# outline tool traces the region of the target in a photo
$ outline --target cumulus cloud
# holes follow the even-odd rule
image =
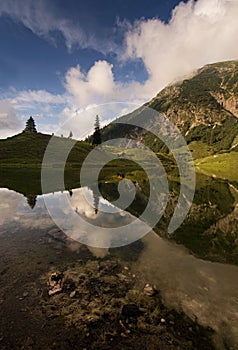
[[[149,75],[149,79],[144,85],[145,92],[148,91],[153,95],[161,88],[177,79],[206,64],[214,62],[238,58],[238,47],[235,43],[235,39],[238,31],[238,1],[218,0],[199,0],[197,1],[191,0],[187,3],[182,2],[173,10],[172,17],[167,25],[157,18],[153,19],[136,21],[128,31],[125,38],[126,48],[124,55],[124,59],[142,59]]]
[[[115,85],[112,70],[112,65],[105,61],[97,61],[90,69],[86,75],[82,73],[79,65],[75,67],[70,68],[66,74],[65,81],[65,86],[68,92],[74,96],[77,103],[82,106],[91,102],[102,101],[109,96],[113,96],[114,92]]]
[[[123,26],[122,30],[126,31],[123,52],[113,64],[123,64],[132,63],[138,59],[142,61],[148,74],[148,79],[144,82],[132,80],[128,81],[119,81],[115,75],[113,65],[105,60],[96,61],[86,73],[79,65],[69,68],[65,75],[64,84],[66,91],[64,95],[53,95],[45,91],[25,91],[19,94],[12,102],[15,108],[21,110],[33,107],[41,108],[38,113],[44,113],[61,109],[59,123],[61,127],[66,119],[71,118],[64,130],[79,129],[79,135],[91,131],[95,114],[104,115],[103,120],[108,120],[134,108],[130,103],[140,105],[149,100],[168,84],[183,78],[198,68],[209,63],[238,58],[238,47],[235,40],[238,32],[238,1],[222,0],[191,0],[186,3],[180,2],[178,6],[174,8],[168,23],[162,22],[159,18],[141,19]],[[49,37],[54,30],[60,30],[69,48],[76,42],[83,47],[90,44],[90,40],[86,43],[87,39],[82,32],[69,21],[58,17],[46,7],[47,1],[34,2],[29,0],[20,5],[18,1],[10,0],[0,2],[0,13],[6,13],[20,21],[38,35]],[[118,104],[113,111],[109,107],[110,113],[104,107],[103,114],[97,110],[102,104],[117,102],[129,103],[127,106]],[[88,112],[88,106],[97,106],[92,112]],[[98,40],[97,45],[101,46]]]
[[[23,126],[20,120],[17,118],[15,110],[9,101],[0,101],[0,138],[5,138],[21,131]]]
[[[115,101],[126,102],[133,101],[134,103],[141,102],[141,98],[144,97],[141,90],[144,84],[134,81],[126,84],[115,80],[113,72],[113,65],[104,60],[102,61],[96,61],[87,73],[83,73],[79,65],[70,68],[67,72],[65,78],[65,87],[68,93],[72,95],[77,106],[83,108],[89,104],[98,104],[109,103]]]
[[[131,81],[123,83],[116,80],[113,73],[113,65],[106,61],[96,61],[87,73],[83,73],[80,66],[71,67],[66,74],[65,81],[66,90],[74,97],[74,102],[81,108],[91,103],[103,103],[115,101],[142,103],[150,99],[168,84],[180,79],[206,64],[214,62],[238,58],[238,47],[234,41],[238,31],[238,1],[218,0],[200,0],[196,1],[191,0],[187,3],[181,2],[173,11],[170,21],[166,24],[157,18],[137,20],[133,25],[127,25],[127,31],[125,37],[124,54],[119,58],[124,62],[141,59],[148,73],[148,78],[145,82]]]

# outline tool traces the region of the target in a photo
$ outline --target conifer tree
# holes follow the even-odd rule
[[[100,124],[99,117],[100,116],[96,115],[95,122],[94,127],[95,125],[95,130],[93,136],[92,143],[93,145],[97,145],[101,144],[102,140],[101,142],[101,137]]]
[[[38,196],[29,194],[25,197],[27,197],[27,202],[29,206],[33,209],[35,206],[37,201],[37,197]]]
[[[24,132],[32,133],[36,133],[37,132],[35,122],[33,118],[32,119],[32,115],[27,121],[26,124],[26,128],[25,126]]]

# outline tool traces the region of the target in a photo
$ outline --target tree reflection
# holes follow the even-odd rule
[[[35,207],[37,200],[37,196],[32,194],[27,194],[26,196],[28,205],[33,209]]]

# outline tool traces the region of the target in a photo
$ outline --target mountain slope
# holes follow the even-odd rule
[[[207,65],[199,70],[192,78],[184,80],[182,82],[169,86],[160,92],[153,100],[148,103],[148,106],[166,114],[166,115],[173,123],[177,125],[184,135],[189,143],[193,141],[201,141],[206,144],[214,147],[215,151],[227,150],[231,147],[234,140],[238,133],[238,61],[230,61]]]
[[[234,143],[238,136],[238,61],[230,61],[207,65],[199,70],[190,78],[169,86],[164,89],[155,97],[145,105],[157,111],[162,113],[173,123],[177,126],[185,137],[188,143],[191,144],[191,149],[199,150],[203,148],[202,154],[197,153],[195,158],[198,158],[226,150],[227,152],[233,145],[233,150],[238,150]],[[104,140],[114,137],[127,137],[134,133],[135,135],[135,128],[127,125],[123,127],[119,125],[109,125],[102,130]],[[139,129],[137,133],[138,140],[143,140],[149,146],[156,151],[161,150],[162,144],[154,142],[154,135],[151,135]],[[123,123],[123,117],[116,120]]]
[[[24,132],[9,138],[0,140],[0,165],[3,166],[15,165],[28,166],[40,166],[42,162],[46,148],[52,136],[50,135],[39,133],[24,133]],[[81,163],[91,149],[90,145],[82,141],[78,141],[72,149],[68,158],[68,163]],[[72,140],[64,138],[60,138],[55,136],[54,137],[58,139],[60,144],[64,147],[66,143],[72,142]],[[54,159],[56,162],[56,158],[54,155]],[[60,149],[58,151],[60,154]]]
[[[158,94],[153,100],[149,102],[148,106],[162,112],[166,112],[167,116],[179,126],[183,126],[187,120],[191,127],[201,124],[219,124],[223,119],[229,115],[233,115],[238,117],[238,61],[229,61],[208,65],[198,70],[196,74],[191,78],[167,87]]]

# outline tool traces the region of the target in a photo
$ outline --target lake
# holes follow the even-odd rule
[[[85,280],[93,289],[99,280],[93,281],[101,270],[105,272],[102,276],[107,282],[103,288],[113,302],[108,286],[115,285],[115,274],[120,280],[120,287],[117,293],[124,295],[124,283],[130,296],[132,291],[141,290],[148,284],[159,290],[160,297],[167,310],[175,310],[199,325],[213,330],[212,339],[217,349],[236,349],[238,345],[238,227],[237,218],[238,208],[236,185],[199,174],[193,205],[187,218],[181,227],[174,234],[169,235],[166,230],[176,199],[176,184],[174,184],[174,196],[170,197],[165,213],[160,223],[146,235],[139,240],[135,241],[140,228],[147,223],[138,223],[130,234],[122,230],[129,224],[136,221],[136,214],[140,209],[137,203],[129,207],[129,211],[119,210],[109,202],[115,199],[115,188],[118,184],[103,184],[100,189],[104,196],[95,196],[93,189],[87,188],[73,188],[44,195],[38,193],[35,186],[24,195],[18,192],[18,183],[0,189],[0,206],[1,210],[0,225],[1,248],[0,271],[1,280],[0,291],[1,317],[0,330],[0,339],[1,349],[20,348],[28,349],[59,348],[60,340],[64,349],[77,347],[73,342],[72,327],[82,327],[76,322],[77,317],[82,320],[82,315],[75,313],[79,306],[86,308],[96,300],[85,299],[84,292],[74,286],[66,298],[63,293],[57,293],[50,298],[46,295],[49,288],[49,276],[53,273],[58,274],[62,271],[67,271],[73,281],[76,275]],[[122,234],[121,238],[108,237],[103,230],[104,228],[121,226]],[[133,332],[133,321],[125,321],[122,339],[125,343]],[[88,236],[82,221],[102,228],[101,237],[96,229]],[[59,230],[46,208],[45,201],[54,205],[54,219],[64,231]],[[167,327],[173,327],[174,320],[167,321],[171,315],[166,312],[164,317],[158,316],[162,327],[165,322]],[[123,242],[124,247],[112,247],[108,242],[113,239],[119,246]],[[66,198],[72,210],[68,212],[62,203]],[[90,340],[82,339],[83,348],[89,348]],[[96,336],[91,329],[85,333],[88,338]],[[102,303],[102,297],[99,290],[94,296]],[[104,248],[99,248],[96,242],[104,240]],[[69,333],[67,340],[62,335],[62,329]],[[190,342],[187,348],[200,348]],[[130,339],[137,346],[135,330],[135,338]],[[94,344],[91,348],[104,348],[98,345]],[[91,276],[91,281],[87,281],[87,273]],[[112,333],[110,340],[113,345],[114,337]],[[75,298],[76,288],[79,298]],[[178,337],[183,335],[181,329]]]

